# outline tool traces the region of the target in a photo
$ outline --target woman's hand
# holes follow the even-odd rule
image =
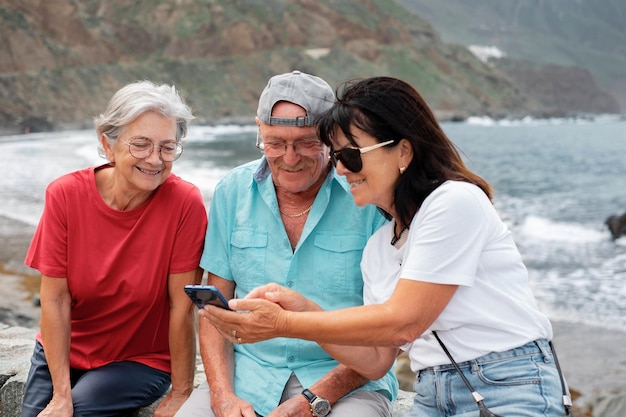
[[[270,283],[253,289],[244,299],[250,299],[259,298],[271,301],[281,306],[284,310],[295,311],[320,311],[322,310],[317,304],[303,296],[304,295],[275,283]]]
[[[174,416],[179,409],[183,404],[189,397],[190,393],[188,392],[183,393],[174,390],[170,390],[170,391],[163,399],[159,404],[156,409],[154,413],[154,417],[170,417]]]
[[[64,397],[60,398],[54,394],[53,397],[49,404],[38,414],[38,417],[60,417],[64,416],[71,417],[73,416],[73,406],[72,399]]]
[[[206,306],[198,312],[200,317],[209,321],[222,335],[226,339],[235,344],[252,343],[286,335],[287,328],[286,324],[287,318],[290,312],[283,309],[278,303],[258,298],[246,299],[233,299],[229,301],[229,306],[233,311],[210,305]]]

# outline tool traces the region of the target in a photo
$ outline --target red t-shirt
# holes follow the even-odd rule
[[[172,174],[164,182],[146,202],[136,209],[125,211],[115,210],[105,204],[96,188],[94,167],[62,176],[48,185],[43,213],[25,260],[27,265],[40,271],[43,275],[66,279],[72,299],[70,366],[80,369],[92,369],[112,362],[126,360],[135,361],[167,372],[171,372],[168,336],[169,317],[168,274],[186,272],[197,269],[202,251],[207,221],[203,199],[197,187]],[[41,341],[41,333],[36,337]]]

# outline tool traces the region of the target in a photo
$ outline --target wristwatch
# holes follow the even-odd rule
[[[312,414],[315,417],[324,417],[328,415],[331,410],[331,406],[329,401],[323,398],[317,396],[308,389],[303,389],[302,394],[308,401],[310,405]]]

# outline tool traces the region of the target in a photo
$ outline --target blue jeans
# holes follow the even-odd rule
[[[540,340],[503,352],[494,352],[478,358],[457,364],[475,390],[484,397],[484,403],[492,412],[505,417],[515,417],[564,416],[565,412],[563,404],[561,383],[550,347],[547,340]],[[447,417],[452,416],[475,417],[479,416],[477,406],[469,390],[453,366],[449,364],[428,368],[418,372],[414,386],[416,394],[411,408],[405,417]]]
[[[170,374],[136,362],[124,361],[111,363],[102,367],[89,370],[70,369],[70,375],[72,390],[72,397],[75,417],[110,417],[125,416],[130,414],[137,409],[151,404],[167,392],[170,384]],[[51,399],[53,391],[52,382],[42,345],[37,341],[31,360],[31,365],[25,386],[22,407],[22,417],[36,417],[47,405]]]

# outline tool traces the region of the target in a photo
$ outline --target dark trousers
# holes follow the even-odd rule
[[[110,363],[102,367],[90,370],[83,370],[71,369],[70,374],[74,412],[74,417],[108,417],[127,416],[137,409],[151,404],[167,392],[170,384],[170,374],[136,362],[128,361]],[[51,377],[42,345],[37,341],[31,360],[31,365],[25,387],[22,408],[22,417],[36,417],[47,405],[52,398],[53,390]]]

